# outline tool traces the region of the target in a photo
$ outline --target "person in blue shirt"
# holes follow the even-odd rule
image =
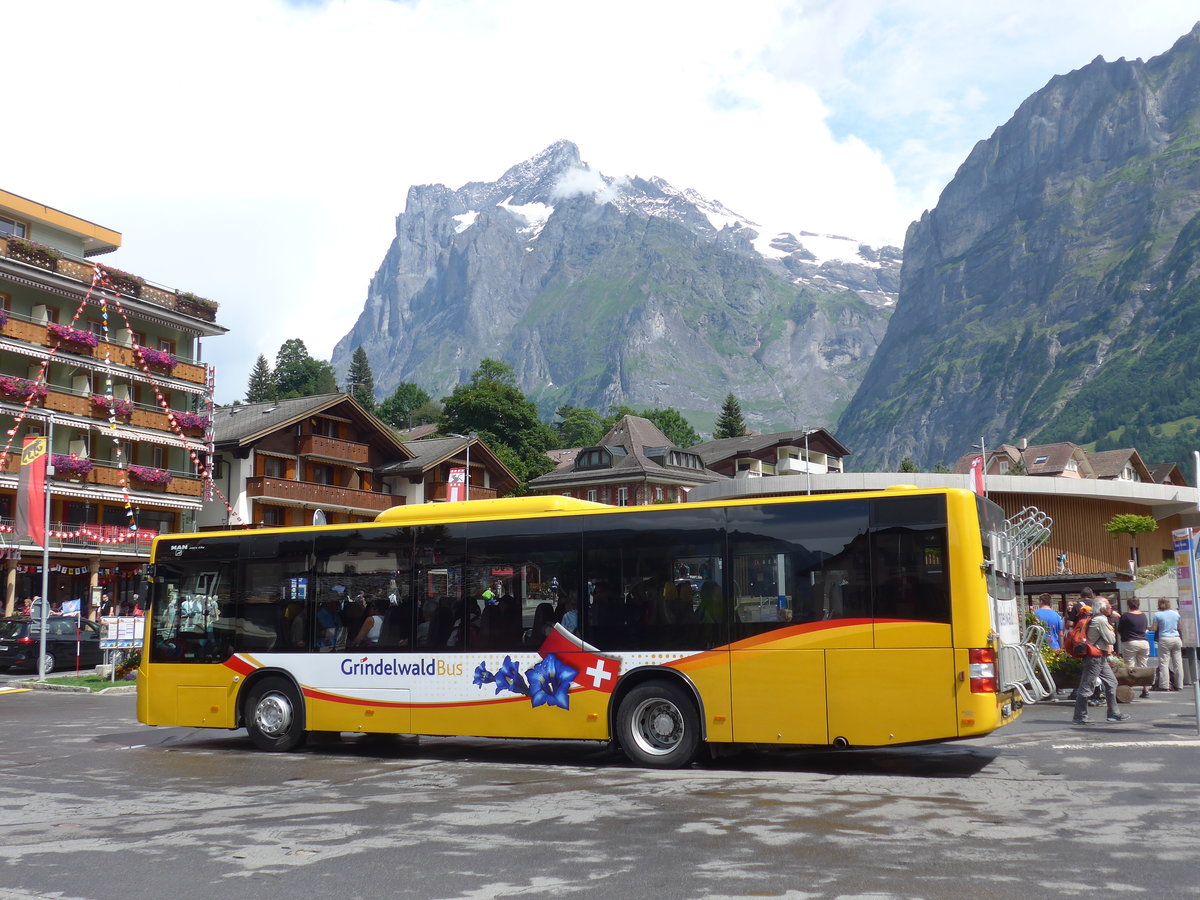
[[[1162,597],[1158,602],[1158,609],[1153,615],[1152,629],[1156,635],[1158,658],[1158,669],[1155,690],[1181,690],[1184,683],[1182,661],[1182,642],[1179,630],[1180,617],[1178,611],[1171,608],[1170,600]]]
[[[1039,598],[1039,607],[1035,614],[1038,619],[1042,621],[1046,634],[1048,644],[1053,650],[1061,649],[1061,636],[1063,628],[1063,620],[1060,614],[1051,607],[1051,597],[1049,593],[1042,593]]]

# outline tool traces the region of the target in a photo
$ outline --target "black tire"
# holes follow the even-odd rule
[[[304,708],[299,694],[290,682],[282,678],[267,678],[255,683],[247,696],[243,712],[244,723],[250,738],[259,749],[271,752],[287,752],[302,746],[307,738],[307,732],[304,728]]]
[[[681,686],[665,681],[652,681],[634,687],[622,700],[617,715],[616,728],[618,740],[624,753],[635,764],[651,768],[677,768],[687,765],[695,759],[701,743],[699,712],[693,699]]]

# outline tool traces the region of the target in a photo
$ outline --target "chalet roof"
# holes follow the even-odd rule
[[[1131,466],[1139,479],[1148,482],[1152,481],[1153,477],[1145,464],[1136,449],[1128,448],[1094,452],[1086,454],[1097,479],[1114,480],[1119,478],[1127,466]]]
[[[570,485],[654,478],[665,483],[693,485],[722,480],[726,477],[705,468],[693,469],[661,464],[650,457],[647,452],[676,450],[687,452],[673,444],[651,421],[642,417],[627,415],[617,422],[596,446],[607,448],[613,456],[613,465],[603,468],[581,470],[575,469],[575,461],[529,481],[529,487],[537,489],[558,489]],[[590,448],[580,448],[576,455],[581,452]]]
[[[797,430],[767,434],[754,434],[731,438],[717,439],[695,445],[688,449],[699,454],[706,466],[734,457],[749,456],[769,448],[783,446],[803,446],[807,433],[810,449],[815,449],[830,456],[843,457],[850,455],[850,451],[842,445],[825,429],[814,429],[810,431]]]
[[[214,444],[216,448],[228,450],[249,445],[275,432],[318,414],[330,414],[350,419],[385,445],[388,452],[407,458],[411,453],[393,430],[370,413],[348,393],[332,393],[320,395],[259,403],[217,407],[213,414]]]
[[[477,437],[472,438],[452,436],[405,442],[404,447],[412,454],[411,458],[394,462],[377,468],[378,475],[402,475],[419,476],[441,464],[459,458],[464,458],[469,444],[472,457],[483,464],[492,475],[492,487],[502,494],[512,490],[519,482],[518,478],[487,444]]]
[[[1022,456],[1028,475],[1035,476],[1059,475],[1068,469],[1068,464],[1073,460],[1087,465],[1087,455],[1079,446],[1069,441],[1049,444],[1032,446],[1023,451]],[[1080,473],[1081,477],[1087,474],[1081,467]]]
[[[1158,484],[1169,484],[1181,486],[1188,486],[1189,482],[1179,466],[1173,462],[1152,465],[1148,466],[1152,482]]]

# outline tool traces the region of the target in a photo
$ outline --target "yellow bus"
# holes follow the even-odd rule
[[[1020,702],[998,672],[1001,645],[1020,640],[1018,610],[1003,550],[1001,509],[966,490],[901,488],[857,494],[741,499],[629,508],[550,496],[394,507],[371,523],[172,535],[155,539],[147,579],[151,597],[138,684],[138,717],[143,724],[245,729],[258,748],[279,751],[297,749],[312,731],[614,741],[635,764],[666,768],[688,764],[708,745],[876,747],[966,738],[985,734],[1019,716]]]

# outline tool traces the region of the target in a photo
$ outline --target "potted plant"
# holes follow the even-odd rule
[[[108,286],[118,292],[134,297],[139,297],[144,280],[139,276],[106,266],[100,266]]]
[[[173,411],[171,414],[174,418],[175,422],[180,429],[187,430],[202,430],[208,427],[210,421],[209,417],[197,413],[187,412],[177,412]]]
[[[0,379],[0,394],[22,400],[30,399],[35,400],[43,399],[48,393],[47,387],[44,383],[36,382],[26,379],[13,376],[3,375]]]
[[[162,351],[144,347],[138,347],[137,352],[144,363],[164,368],[169,370],[175,368],[178,362],[174,354],[167,351]]]
[[[131,464],[128,468],[130,475],[136,480],[144,484],[151,485],[166,485],[172,481],[172,475],[166,470],[150,467],[144,467]]]
[[[107,413],[112,414],[119,418],[127,419],[132,415],[133,409],[133,405],[130,401],[111,397],[108,395],[92,394],[91,397],[92,402]]]
[[[1072,656],[1063,650],[1054,650],[1045,645],[1042,649],[1042,657],[1054,680],[1056,688],[1060,690],[1073,689],[1078,686],[1079,678],[1082,670],[1083,660]]]
[[[46,326],[50,335],[62,342],[74,344],[83,347],[93,348],[98,346],[99,340],[97,336],[90,331],[78,329],[55,323],[51,323]]]
[[[79,457],[74,454],[67,455],[53,454],[51,460],[56,477],[71,478],[85,478],[92,470],[93,464],[89,459]]]
[[[176,310],[208,321],[214,321],[218,305],[215,301],[187,292],[179,292],[176,296]]]
[[[56,270],[58,260],[62,258],[62,254],[51,248],[20,238],[9,236],[7,240],[9,258],[15,259],[52,271]]]

